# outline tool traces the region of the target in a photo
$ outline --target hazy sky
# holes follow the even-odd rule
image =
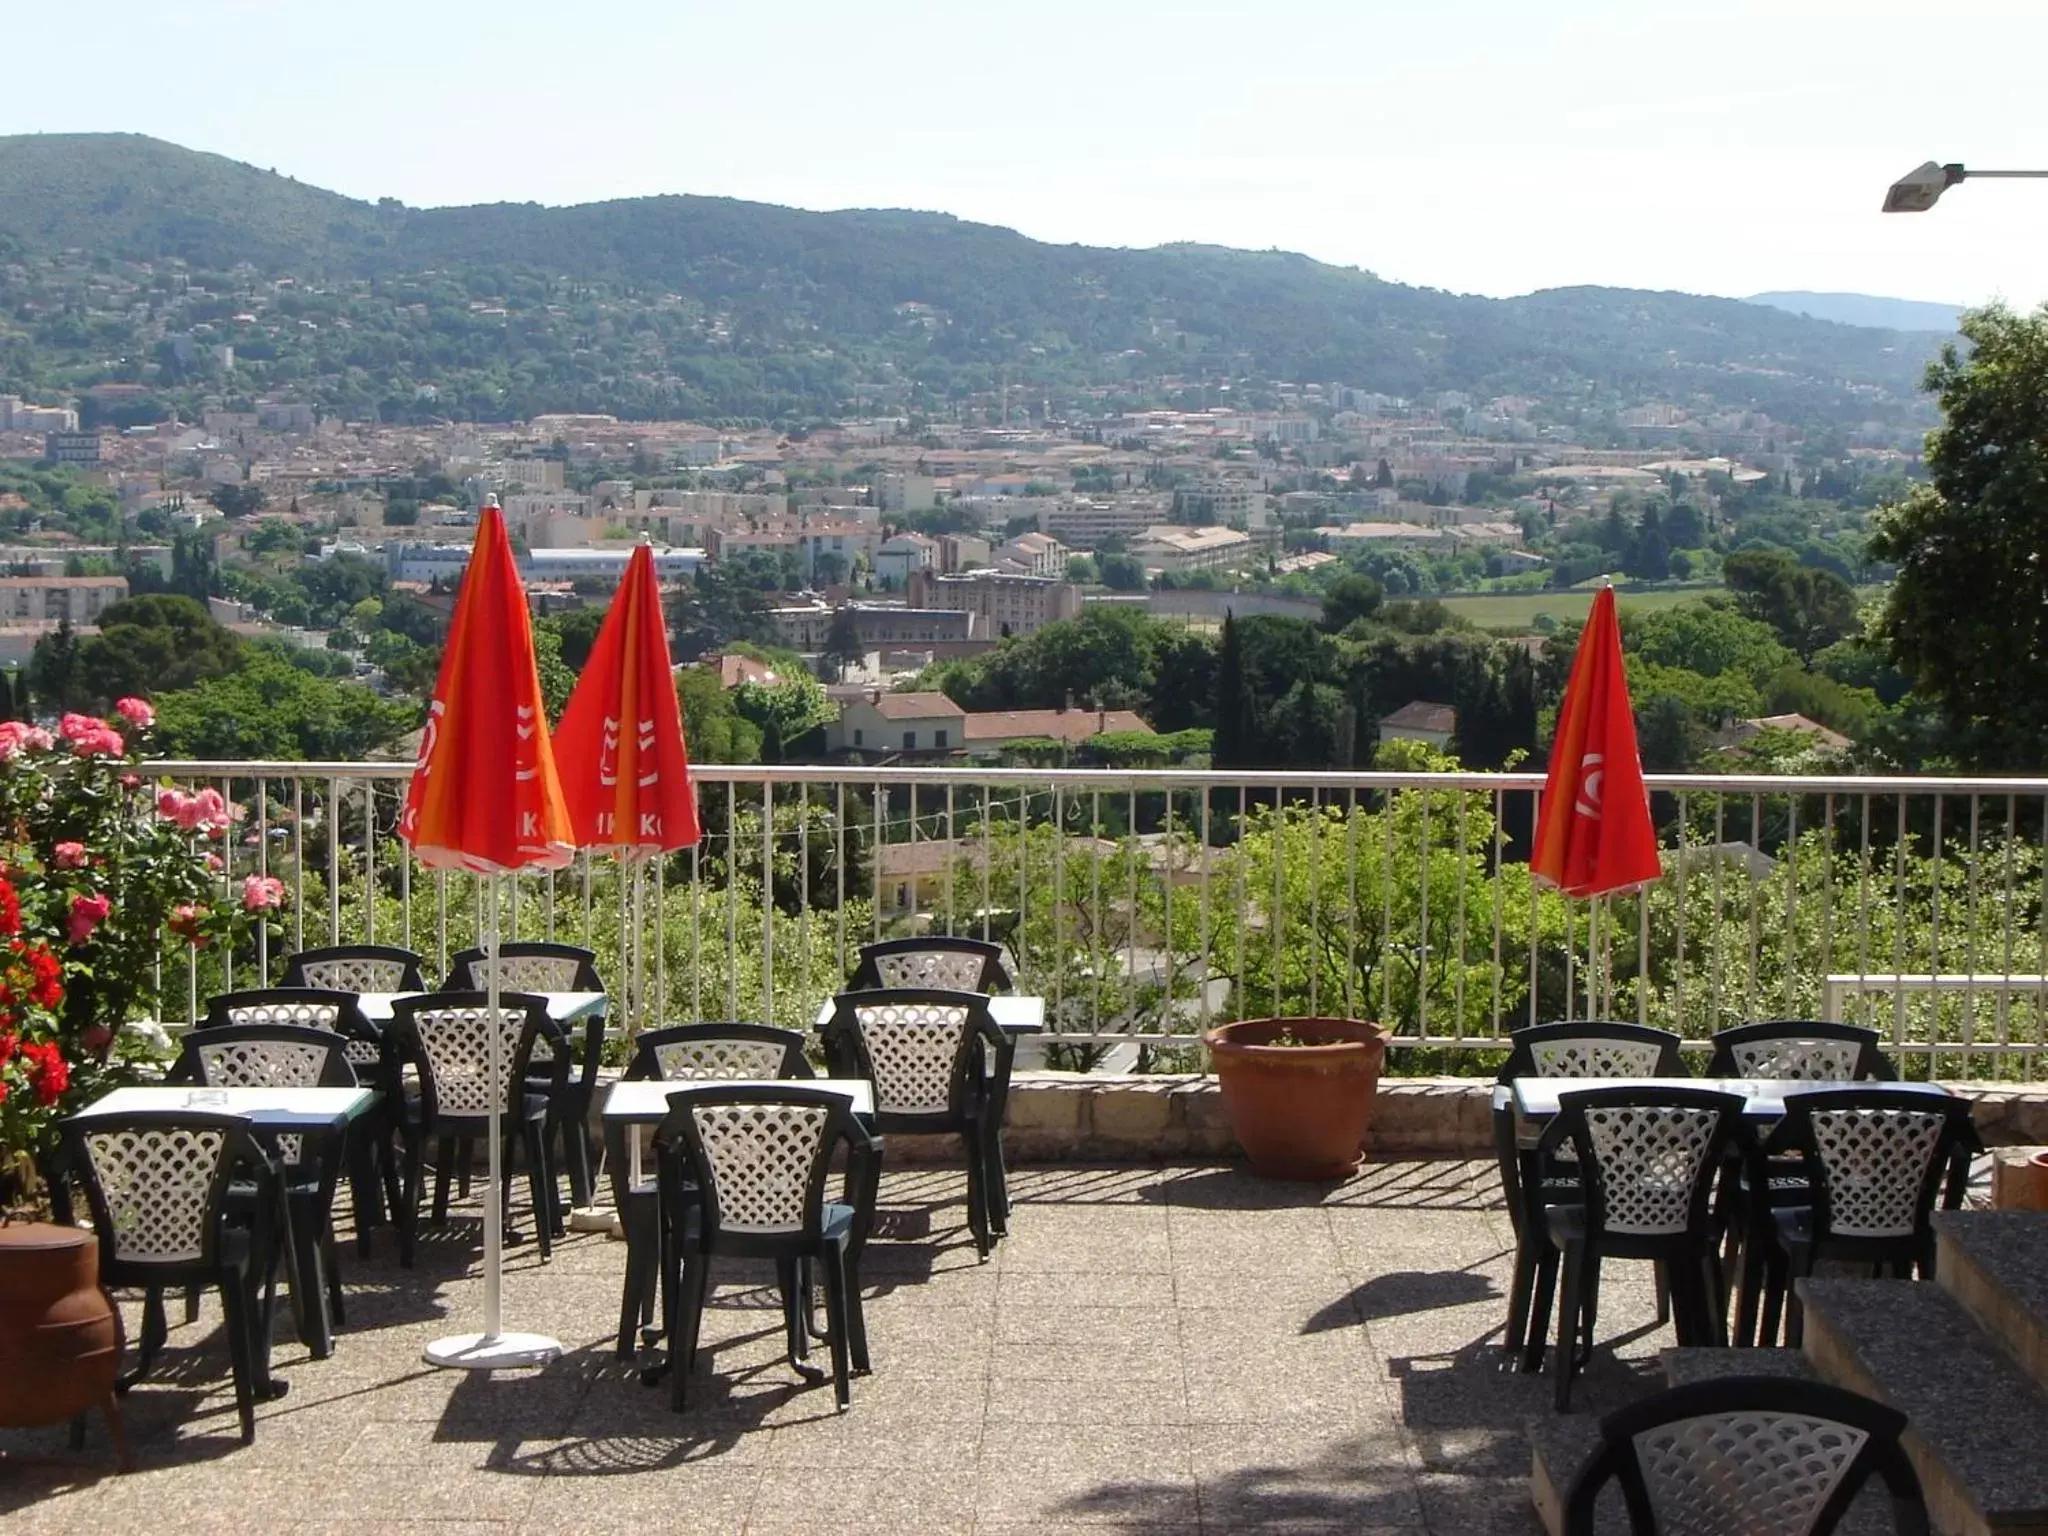
[[[1678,0],[1238,0],[1051,0],[996,6],[981,0],[613,0],[581,5],[455,0],[104,0],[84,13],[61,5],[0,7],[9,86],[0,95],[0,132],[129,130],[228,155],[354,195],[435,204],[517,199],[561,203],[662,192],[719,194],[817,208],[889,206],[942,210],[1062,242],[1140,246],[1182,240],[1292,249],[1411,283],[1500,295],[1577,282],[1738,294],[1773,288],[1835,289],[1950,301],[2048,299],[2048,182],[1965,184],[1927,216],[1878,216],[1884,186],[1925,158],[1989,167],[2048,167],[2048,5],[2036,0],[1685,2]]]

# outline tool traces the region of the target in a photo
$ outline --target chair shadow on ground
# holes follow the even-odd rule
[[[458,1383],[434,1435],[437,1442],[493,1442],[482,1465],[487,1470],[521,1476],[605,1477],[667,1469],[716,1458],[738,1447],[748,1435],[809,1420],[837,1418],[829,1381],[803,1380],[780,1355],[761,1359],[762,1345],[780,1345],[782,1330],[778,1299],[772,1286],[720,1291],[713,1302],[713,1312],[745,1311],[757,1315],[761,1324],[707,1338],[689,1384],[689,1405],[680,1413],[672,1411],[669,1379],[643,1380],[645,1368],[662,1358],[657,1349],[632,1360],[617,1359],[608,1344],[572,1351],[519,1383],[470,1378]],[[524,1403],[525,1423],[498,1410],[498,1403]],[[811,1395],[815,1414],[791,1416],[789,1406]],[[533,1418],[536,1403],[545,1412],[545,1418]]]
[[[1420,1508],[1403,1448],[1384,1437],[1361,1435],[1332,1442],[1304,1433],[1305,1456],[1299,1461],[1270,1460],[1221,1472],[1198,1467],[1201,1528],[1224,1530],[1419,1530]],[[1060,1503],[1056,1511],[1078,1523],[1156,1527],[1161,1530],[1195,1526],[1194,1518],[1177,1516],[1173,1506],[1187,1502],[1186,1485],[1131,1480],[1104,1482]]]
[[[1494,1176],[1491,1163],[1406,1159],[1366,1162],[1346,1178],[1327,1181],[1293,1181],[1263,1178],[1241,1164],[1166,1171],[1160,1180],[1138,1189],[1140,1201],[1192,1209],[1242,1211],[1321,1208],[1326,1207],[1400,1209],[1414,1211],[1482,1211],[1499,1206],[1497,1191],[1486,1181]]]
[[[1302,1334],[1326,1332],[1403,1315],[1505,1299],[1492,1278],[1469,1267],[1444,1271],[1396,1271],[1372,1277],[1346,1295],[1324,1306],[1302,1324]]]

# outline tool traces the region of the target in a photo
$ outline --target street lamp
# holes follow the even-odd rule
[[[1882,209],[1887,213],[1918,213],[1930,210],[1944,191],[1966,179],[1996,178],[2011,179],[2048,179],[2048,170],[1968,170],[1960,163],[1940,164],[1929,160],[1902,177],[1889,188]]]

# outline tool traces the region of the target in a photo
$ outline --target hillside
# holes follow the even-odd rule
[[[1783,291],[1750,295],[1744,302],[1772,307],[1795,314],[1851,325],[1913,332],[1924,331],[1954,334],[1963,309],[1958,305],[1849,293],[1823,293],[1800,291]]]
[[[1164,379],[1333,381],[1403,396],[1446,390],[1536,396],[1557,419],[1596,426],[1630,404],[1662,397],[1814,427],[1873,420],[1908,429],[1925,417],[1915,392],[1931,338],[1827,323],[1736,300],[1578,287],[1498,301],[1400,285],[1296,255],[1185,245],[1136,250],[1057,246],[942,215],[900,211],[805,212],[726,199],[668,196],[559,208],[512,204],[424,210],[355,201],[256,168],[134,135],[0,137],[0,253],[22,270],[0,281],[16,330],[0,319],[0,388],[53,391],[91,382],[111,352],[146,358],[171,335],[233,343],[243,386],[296,379],[330,408],[352,412],[613,410],[623,415],[742,414],[786,418],[841,410],[850,402],[931,410],[1007,379],[1055,401],[1087,388],[1137,400],[1172,394]],[[254,299],[205,306],[158,302],[173,257],[211,289],[260,296],[258,279],[295,278],[302,326],[235,330]],[[151,264],[130,282],[147,315],[125,339],[117,323],[59,323],[82,299],[80,262]],[[143,381],[194,389],[180,364]],[[353,332],[346,347],[307,331],[324,323]]]

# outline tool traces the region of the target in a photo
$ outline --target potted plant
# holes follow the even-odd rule
[[[1275,1018],[1241,1021],[1212,1028],[1204,1034],[1233,1131],[1254,1172],[1280,1179],[1325,1180],[1343,1178],[1357,1167],[1372,1117],[1390,1031],[1382,1024],[1331,1018]]]
[[[116,1048],[121,1027],[139,1012],[157,1013],[159,975],[183,992],[182,966],[163,963],[190,950],[231,949],[284,903],[283,883],[255,873],[230,884],[223,852],[235,815],[217,790],[188,793],[146,782],[136,752],[154,723],[153,709],[141,699],[122,699],[115,721],[66,713],[55,730],[20,721],[0,721],[0,1208],[35,1191],[55,1142],[57,1121],[130,1075]]]

